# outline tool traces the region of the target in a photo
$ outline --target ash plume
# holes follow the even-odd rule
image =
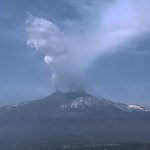
[[[52,71],[51,80],[52,83],[55,88],[59,88],[65,90],[72,89],[72,90],[80,88],[83,89],[87,87],[92,83],[87,82],[93,80],[88,78],[88,69],[96,58],[104,55],[113,53],[119,51],[118,47],[131,41],[139,36],[144,34],[149,31],[150,27],[150,18],[148,15],[150,12],[149,6],[150,2],[149,0],[117,0],[100,3],[95,0],[92,5],[84,2],[78,1],[75,3],[73,3],[74,7],[79,11],[82,19],[75,22],[71,19],[58,24],[44,18],[35,17],[31,15],[26,21],[26,31],[28,36],[27,45],[32,48],[43,54],[45,63],[49,66]],[[64,31],[64,29],[61,24],[66,27]]]

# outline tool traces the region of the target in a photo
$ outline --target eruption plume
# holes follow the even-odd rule
[[[67,90],[72,89],[84,88],[88,86],[88,76],[87,71],[89,67],[93,62],[96,58],[109,53],[113,53],[118,51],[120,49],[118,47],[134,39],[142,34],[146,33],[150,28],[150,18],[148,15],[150,12],[149,5],[150,7],[150,0],[115,0],[108,3],[103,3],[103,6],[98,6],[98,4],[90,6],[90,5],[84,3],[80,3],[80,9],[86,8],[86,14],[83,13],[82,20],[78,21],[78,23],[74,23],[71,19],[69,23],[65,25],[66,30],[62,29],[61,23],[57,25],[47,19],[30,16],[26,21],[26,31],[28,35],[27,45],[35,49],[44,55],[44,60],[47,65],[49,65],[52,71],[51,80],[55,88],[59,88]]]

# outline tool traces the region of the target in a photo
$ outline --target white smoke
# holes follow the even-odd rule
[[[94,8],[92,4],[92,9],[96,9],[97,9],[96,13],[99,12],[99,15],[89,15],[83,17],[89,17],[87,25],[87,21],[77,24],[77,28],[72,22],[71,24],[72,30],[77,32],[72,32],[69,30],[65,30],[65,31],[52,22],[46,19],[31,16],[27,19],[26,24],[26,29],[28,37],[27,45],[37,50],[45,55],[44,59],[45,63],[49,65],[53,72],[51,79],[55,87],[66,88],[77,88],[81,87],[86,86],[87,80],[87,76],[86,72],[89,66],[96,58],[102,55],[115,52],[119,50],[118,47],[134,39],[142,34],[147,33],[150,29],[150,17],[148,16],[150,12],[149,6],[150,2],[149,0],[117,0],[107,5],[100,10],[100,7],[95,6]],[[85,26],[83,33],[80,29],[78,32],[77,29],[83,28]],[[89,5],[87,10],[91,13],[90,6]],[[69,28],[70,30],[70,23]]]

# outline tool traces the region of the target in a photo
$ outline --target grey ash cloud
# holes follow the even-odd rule
[[[80,19],[78,20],[67,19],[54,22],[45,18],[30,15],[26,21],[26,31],[28,36],[27,45],[30,47],[35,49],[39,52],[44,55],[44,59],[45,63],[49,66],[52,71],[51,80],[52,83],[55,88],[65,89],[70,89],[83,88],[87,87],[92,84],[87,82],[93,80],[88,78],[88,70],[94,60],[105,55],[110,54],[116,53],[121,50],[118,48],[128,43],[140,36],[146,34],[150,29],[150,18],[147,14],[150,12],[148,7],[150,2],[148,0],[140,1],[132,0],[134,1],[127,0],[103,1],[98,2],[96,0],[91,3],[88,1],[70,1],[66,0],[65,3],[74,6],[74,10],[80,14]]]

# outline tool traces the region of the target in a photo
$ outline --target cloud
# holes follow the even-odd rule
[[[31,26],[28,26],[26,30],[28,34],[29,38],[28,42],[27,40],[27,45],[31,47],[36,49],[45,54],[47,54],[47,53],[52,56],[55,57],[62,53],[63,51],[60,47],[61,38],[61,34],[58,27],[51,22],[45,19],[39,18],[35,18],[31,16],[30,16],[26,23],[30,25]]]
[[[87,71],[89,67],[96,58],[103,55],[113,53],[118,51],[120,46],[126,44],[136,38],[148,32],[150,28],[149,8],[148,7],[150,2],[147,0],[140,1],[136,0],[117,0],[112,2],[107,3],[103,3],[103,7],[97,3],[93,3],[91,7],[88,3],[83,3],[79,9],[81,11],[82,8],[85,13],[81,13],[83,19],[76,23],[71,20],[67,21],[66,25],[65,30],[61,27],[46,19],[32,16],[29,17],[26,22],[26,29],[28,37],[27,45],[35,49],[45,55],[43,60],[49,65],[53,72],[52,77],[52,81],[55,87],[67,88],[71,89],[82,87],[87,87],[87,80],[88,76]],[[77,7],[78,5],[74,5]]]

